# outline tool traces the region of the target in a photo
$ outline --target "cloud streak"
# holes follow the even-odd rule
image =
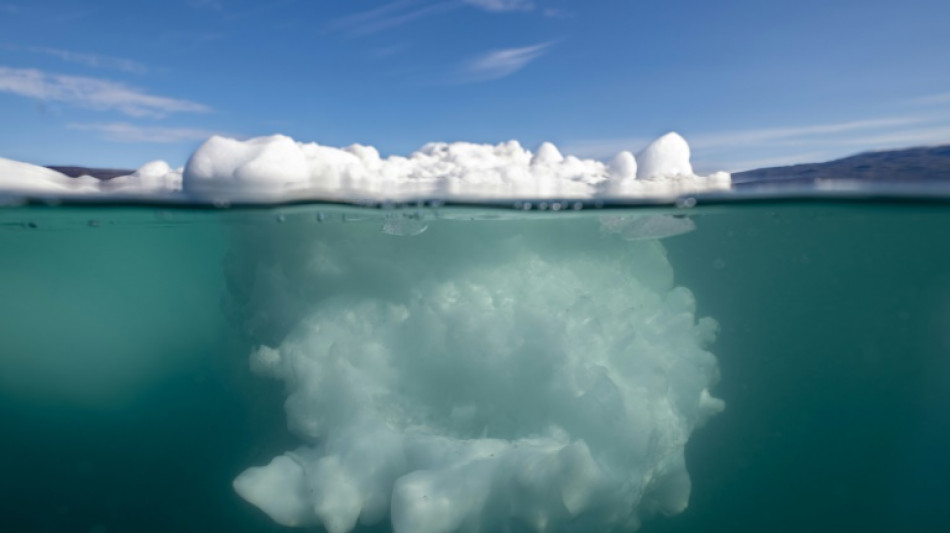
[[[112,123],[68,123],[67,128],[74,130],[94,132],[100,134],[100,137],[108,141],[126,143],[174,143],[186,141],[198,141],[203,140],[219,132],[208,130],[189,128],[143,126],[121,122]]]
[[[421,0],[396,0],[373,9],[346,16],[335,20],[330,23],[331,28],[343,31],[352,35],[367,35],[402,25],[418,19],[452,10],[462,5],[457,0],[447,0],[436,2],[428,2]]]
[[[463,0],[463,2],[486,11],[495,12],[532,11],[535,7],[535,3],[531,0]]]
[[[114,57],[47,47],[9,47],[12,49],[21,49],[33,53],[41,54],[54,57],[66,62],[74,63],[93,68],[108,69],[137,74],[144,74],[148,72],[147,66],[141,63],[128,59]]]
[[[818,136],[823,136],[862,131],[891,128],[922,123],[929,119],[921,117],[889,117],[832,123],[828,123],[791,127],[767,128],[727,131],[694,136],[689,144],[697,149],[708,149],[774,142],[794,141],[803,139],[808,140]]]
[[[103,111],[117,111],[132,117],[147,117],[160,118],[172,113],[202,113],[212,111],[208,106],[192,101],[149,94],[141,90],[116,82],[95,78],[54,74],[35,69],[25,69],[0,66],[0,91],[19,95],[47,102],[60,102],[84,108]]]
[[[464,65],[458,81],[462,83],[471,83],[495,80],[509,76],[523,69],[530,63],[544,55],[554,43],[548,42],[524,47],[495,50],[482,55],[471,60]]]
[[[906,104],[923,106],[932,105],[950,104],[950,92],[945,93],[928,95],[912,99],[906,102]]]
[[[493,13],[525,12],[534,10],[536,5],[534,0],[395,0],[372,9],[359,12],[336,19],[329,24],[329,28],[342,31],[354,36],[371,34],[403,25],[427,17],[448,12],[461,7],[470,7]]]
[[[782,166],[790,164],[831,160],[861,151],[903,148],[916,145],[950,143],[950,117],[932,116],[898,116],[806,125],[711,132],[687,136],[700,169],[711,168],[738,171],[767,166]],[[574,141],[565,145],[565,152],[584,157],[607,159],[622,150],[635,150],[646,142],[641,138],[616,138]]]
[[[223,4],[218,0],[187,0],[187,3],[190,7],[198,9],[208,9],[212,10],[219,11],[223,9]]]

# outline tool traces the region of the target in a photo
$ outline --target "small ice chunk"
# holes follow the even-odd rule
[[[622,181],[636,179],[637,175],[637,163],[636,159],[632,153],[628,151],[622,151],[615,156],[611,161],[608,167],[609,176],[611,180]]]
[[[145,164],[132,174],[117,177],[102,183],[103,190],[111,192],[132,193],[147,193],[176,192],[182,189],[182,169],[172,169],[165,161],[157,160]]]
[[[423,219],[402,215],[392,215],[385,218],[383,223],[382,230],[386,234],[398,236],[416,236],[425,232],[428,228],[428,223]]]
[[[555,145],[549,142],[543,142],[538,148],[531,161],[531,166],[546,165],[554,165],[560,163],[564,160],[564,157]]]
[[[27,193],[54,194],[98,192],[98,180],[92,179],[71,178],[61,173],[45,167],[3,158],[0,158],[0,190]]]
[[[278,524],[290,527],[299,527],[314,524],[316,520],[308,496],[308,491],[303,469],[299,463],[285,454],[276,457],[265,467],[253,467],[246,470],[234,480],[233,487],[241,497],[259,508]]]
[[[184,170],[184,185],[187,192],[200,194],[220,189],[222,183],[235,193],[250,192],[257,194],[283,193],[289,190],[304,188],[309,184],[310,169],[302,148],[292,138],[282,135],[275,135],[242,141],[213,135],[191,156]]]
[[[637,178],[642,180],[670,178],[678,176],[689,176],[694,173],[690,162],[690,149],[686,141],[678,133],[672,132],[661,137],[642,150],[636,157],[638,163]]]
[[[604,230],[609,233],[619,234],[624,240],[630,241],[659,239],[687,233],[695,230],[695,223],[689,218],[667,215],[636,215],[634,216],[606,216],[601,219],[601,225]]]

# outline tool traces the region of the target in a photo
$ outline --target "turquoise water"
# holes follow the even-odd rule
[[[676,210],[588,209],[557,214],[456,208],[399,213],[318,205],[246,210],[163,209],[152,207],[13,207],[0,210],[0,451],[0,483],[6,531],[286,531],[234,492],[232,481],[243,472],[303,443],[318,445],[298,424],[289,430],[284,405],[292,384],[253,374],[247,358],[257,346],[280,346],[315,315],[322,328],[331,328],[334,311],[356,312],[365,301],[407,302],[434,287],[467,283],[516,295],[512,319],[483,317],[466,322],[464,308],[442,333],[419,325],[366,330],[397,353],[421,353],[432,339],[459,350],[451,368],[415,359],[397,392],[430,409],[411,424],[428,424],[463,441],[482,438],[486,423],[504,440],[540,434],[549,418],[590,442],[613,435],[614,428],[588,428],[573,417],[525,398],[535,367],[519,367],[503,377],[489,399],[474,389],[493,385],[479,366],[456,371],[489,332],[504,330],[501,341],[530,339],[545,354],[557,343],[581,351],[586,343],[633,341],[595,328],[556,332],[547,316],[617,318],[611,293],[623,293],[622,281],[664,295],[675,283],[695,296],[695,319],[713,317],[719,332],[706,349],[717,357],[719,380],[709,390],[727,406],[689,436],[685,458],[692,484],[688,508],[675,516],[644,517],[642,531],[935,531],[950,519],[945,501],[950,489],[950,251],[943,229],[950,226],[950,209],[942,205],[859,203],[748,204]],[[496,413],[472,426],[447,424],[437,412],[445,402],[460,395],[480,413]],[[560,308],[559,291],[589,291],[583,307]],[[675,331],[652,345],[657,352],[680,350]],[[600,507],[590,502],[569,527],[579,530]],[[513,414],[495,410],[495,397],[506,397]],[[524,519],[510,522],[512,530],[531,530]],[[516,277],[540,259],[535,276]],[[640,333],[645,325],[631,322],[629,330]],[[372,528],[389,531],[387,519]]]

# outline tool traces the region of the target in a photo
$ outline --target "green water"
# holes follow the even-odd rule
[[[234,264],[261,256],[263,265],[302,264],[286,244],[248,249],[237,236],[262,233],[275,241],[323,231],[343,249],[375,252],[379,262],[366,268],[364,282],[344,289],[382,295],[412,284],[411,275],[386,276],[388,262],[417,263],[449,277],[459,256],[490,265],[494,251],[515,237],[550,254],[595,253],[607,246],[647,246],[648,241],[604,241],[601,216],[628,216],[636,212],[586,210],[558,215],[450,208],[420,214],[428,226],[415,222],[397,228],[398,237],[379,231],[386,222],[377,211],[314,206],[239,211],[85,207],[22,207],[0,209],[0,487],[3,531],[230,531],[287,531],[233,493],[231,482],[241,471],[293,447],[298,439],[286,429],[281,384],[252,375],[246,362],[250,343],[279,340],[293,325],[296,308],[252,322],[241,311],[269,296],[255,293],[252,280],[236,273]],[[697,229],[662,240],[677,285],[687,287],[697,299],[697,316],[714,316],[721,329],[710,349],[718,357],[721,380],[712,391],[728,405],[690,438],[685,455],[693,485],[689,508],[678,516],[648,519],[642,531],[936,531],[950,521],[950,318],[950,251],[944,229],[950,226],[950,208],[941,205],[814,204],[742,205],[649,213],[690,217]],[[339,287],[303,287],[293,302],[314,298]]]

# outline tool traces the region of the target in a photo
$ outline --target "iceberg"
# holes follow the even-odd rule
[[[163,161],[151,161],[129,175],[101,182],[91,177],[70,178],[47,168],[0,158],[0,193],[51,197],[89,196],[119,199],[139,198],[204,203],[268,203],[305,200],[324,200],[358,202],[408,201],[430,199],[470,201],[484,199],[562,199],[667,198],[702,192],[727,190],[732,186],[729,174],[720,171],[704,177],[693,173],[688,143],[676,133],[668,133],[635,155],[628,151],[621,152],[609,163],[562,154],[553,143],[542,143],[533,153],[514,140],[495,145],[460,142],[427,144],[410,155],[382,157],[376,148],[357,144],[341,148],[301,142],[280,134],[241,140],[213,135],[194,151],[184,167],[174,167]]]

